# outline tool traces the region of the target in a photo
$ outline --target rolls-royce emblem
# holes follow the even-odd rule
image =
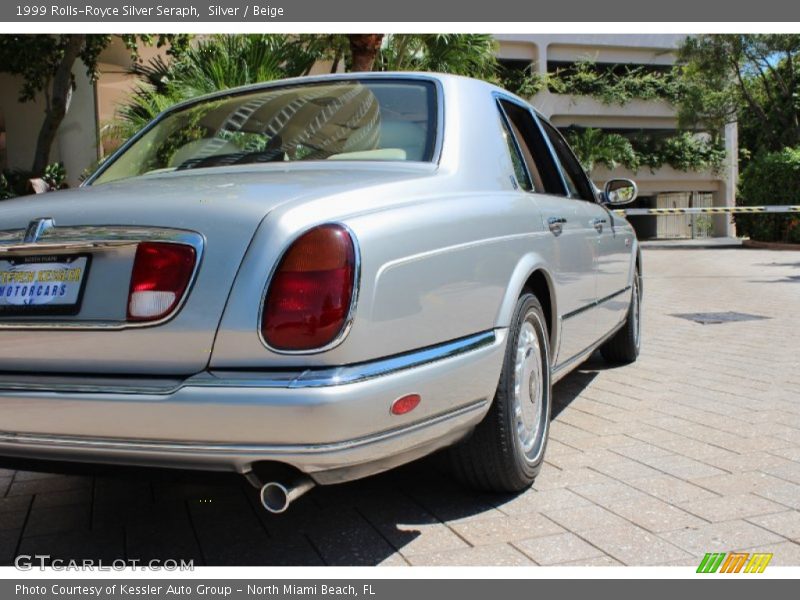
[[[27,228],[23,239],[23,243],[36,243],[45,232],[55,227],[55,222],[53,218],[40,218],[30,222]]]

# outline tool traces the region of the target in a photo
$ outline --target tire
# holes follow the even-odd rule
[[[447,451],[447,457],[451,471],[462,483],[479,490],[499,492],[517,492],[530,487],[542,466],[549,431],[551,408],[551,390],[549,340],[545,317],[540,303],[534,295],[525,293],[517,302],[506,348],[504,362],[497,391],[487,414],[469,437]],[[515,388],[518,378],[521,384]]]
[[[631,301],[625,323],[622,328],[600,347],[600,351],[603,357],[607,362],[617,364],[629,364],[635,362],[639,356],[641,345],[641,277],[637,268],[634,274],[632,288]]]

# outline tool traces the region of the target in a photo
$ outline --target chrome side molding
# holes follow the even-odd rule
[[[35,381],[29,376],[24,376],[15,382],[10,375],[0,375],[0,392],[6,391],[20,393],[140,394],[158,396],[170,395],[184,388],[198,387],[273,388],[289,388],[293,389],[347,385],[456,357],[460,355],[492,346],[505,340],[506,329],[499,329],[472,335],[443,344],[369,362],[338,367],[254,372],[248,371],[216,371],[204,372],[179,382],[170,380],[140,384],[133,378],[125,378],[116,382],[109,378],[104,381],[81,380]]]
[[[334,386],[351,384],[436,362],[494,345],[505,338],[505,330],[491,330],[430,347],[395,356],[359,364],[327,368],[315,368],[296,371],[263,372],[257,375],[246,372],[231,372],[211,371],[210,377],[206,376],[188,380],[185,385],[219,387],[252,387],[305,388]]]

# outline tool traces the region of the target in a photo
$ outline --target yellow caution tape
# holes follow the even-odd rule
[[[771,206],[736,206],[714,207],[676,208],[646,208],[618,209],[613,212],[624,216],[653,215],[703,214],[721,214],[744,213],[772,214],[789,213],[800,213],[800,205],[775,205]]]

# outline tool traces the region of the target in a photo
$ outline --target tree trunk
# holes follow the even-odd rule
[[[65,116],[72,85],[72,69],[75,62],[78,58],[85,43],[86,35],[69,35],[64,50],[64,54],[53,76],[51,87],[49,104],[45,112],[45,118],[39,131],[32,169],[34,176],[40,176],[49,162],[52,145],[59,127]]]
[[[352,59],[352,71],[357,72],[372,71],[384,34],[351,34],[347,36],[349,41]]]
[[[330,73],[333,74],[337,72],[342,57],[341,52],[338,48],[335,52],[334,58],[330,69]]]

